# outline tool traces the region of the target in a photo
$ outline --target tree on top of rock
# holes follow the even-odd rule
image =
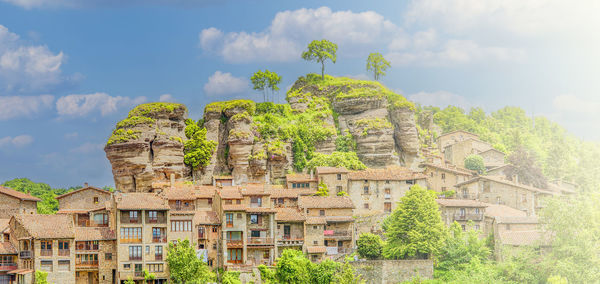
[[[278,86],[281,81],[282,77],[275,72],[272,72],[266,69],[264,72],[259,70],[252,75],[250,79],[253,85],[253,89],[263,92],[263,101],[265,102],[269,100],[267,90],[271,90],[272,97],[274,97],[274,92],[280,90]]]
[[[324,65],[326,60],[330,59],[335,65],[337,57],[336,53],[337,51],[337,44],[331,42],[325,39],[321,40],[313,40],[308,46],[308,50],[302,53],[302,59],[309,61],[315,61],[321,63],[321,69],[322,79],[324,79]]]
[[[386,70],[391,66],[390,62],[385,59],[380,53],[370,53],[367,59],[367,65],[366,67],[367,71],[372,71],[374,76],[374,80],[379,80],[380,76],[385,76],[386,74]]]

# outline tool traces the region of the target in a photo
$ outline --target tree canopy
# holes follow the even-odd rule
[[[53,188],[47,184],[34,182],[26,178],[18,178],[3,182],[2,185],[17,191],[24,192],[41,199],[42,201],[37,203],[37,211],[41,214],[54,214],[58,209],[58,201],[55,197],[80,188],[82,186],[71,187],[67,189],[63,188]]]
[[[391,67],[391,66],[390,62],[385,59],[381,54],[377,52],[378,53],[372,53],[368,55],[366,67],[367,71],[372,71],[374,80],[379,80],[380,77],[386,75],[386,70]]]
[[[186,126],[185,130],[185,134],[188,140],[184,142],[184,162],[194,169],[203,168],[209,164],[213,153],[217,145],[217,142],[211,140],[207,140],[206,137],[207,130],[198,126],[198,124],[191,119],[187,119],[185,122]]]
[[[168,247],[166,260],[169,269],[171,280],[175,283],[181,284],[182,283],[198,283],[196,284],[206,283],[214,280],[215,276],[209,269],[207,265],[202,260],[197,257],[196,252],[192,244],[189,240],[185,239],[186,240],[178,240],[177,244],[169,243]]]
[[[267,102],[269,100],[267,90],[270,90],[274,101],[275,92],[279,90],[279,86],[278,86],[281,81],[282,77],[275,72],[270,71],[266,69],[263,73],[260,69],[251,76],[251,81],[253,85],[253,89],[263,92],[263,102]]]
[[[321,63],[321,71],[322,79],[325,79],[324,72],[325,65],[325,61],[329,59],[334,63],[336,63],[337,56],[336,53],[338,48],[337,44],[331,42],[325,39],[320,40],[313,40],[308,46],[308,50],[302,53],[302,59],[309,61],[315,61]]]
[[[486,168],[484,164],[484,160],[482,156],[475,154],[471,154],[465,158],[464,163],[465,168],[475,171],[480,174],[482,174],[485,172]]]
[[[382,254],[383,242],[380,236],[370,233],[362,233],[359,237],[357,241],[357,251],[360,256],[364,258],[371,259],[376,259],[380,258]]]

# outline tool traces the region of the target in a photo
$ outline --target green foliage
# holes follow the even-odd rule
[[[335,195],[340,196],[350,196],[344,191],[340,191]]]
[[[438,197],[443,198],[451,198],[455,196],[456,194],[457,193],[453,190],[448,190],[444,191],[436,193]]]
[[[259,70],[251,76],[251,81],[253,85],[253,90],[258,90],[263,92],[263,101],[266,102],[268,98],[267,90],[271,90],[271,93],[274,97],[274,92],[279,90],[278,84],[279,84],[282,78],[277,73],[267,70],[263,71]]]
[[[156,277],[155,274],[151,273],[146,269],[143,270],[144,276],[144,284],[148,283],[148,281],[152,281],[155,280]]]
[[[534,154],[527,151],[524,148],[520,147],[517,149],[508,156],[507,160],[510,165],[511,166],[507,168],[506,172],[509,177],[516,176],[518,177],[520,183],[529,184],[535,186],[539,188],[547,188],[547,180],[542,171],[537,165],[537,162]]]
[[[136,283],[132,278],[130,275],[124,282],[126,284],[136,284]]]
[[[313,195],[320,196],[329,196],[329,191],[327,185],[322,180],[318,185],[318,187],[316,193]]]
[[[276,274],[274,270],[269,268],[266,265],[262,264],[257,267],[261,274],[261,279],[262,283],[269,284],[273,284],[277,283],[277,281]]]
[[[193,120],[189,119],[184,122],[186,123],[185,134],[188,139],[184,144],[184,162],[194,169],[203,168],[209,164],[213,153],[217,145],[217,142],[206,139],[207,128],[200,128]]]
[[[115,129],[110,137],[107,142],[107,146],[109,145],[126,142],[132,140],[138,139],[139,138],[139,134],[141,134],[141,131],[137,130],[129,129]]]
[[[386,70],[391,66],[390,62],[385,59],[381,54],[377,52],[378,53],[370,53],[367,59],[367,63],[366,67],[367,71],[369,71],[373,72],[373,76],[374,80],[378,80],[381,76],[385,76],[386,74]]]
[[[48,273],[44,271],[36,270],[35,273],[35,283],[38,284],[48,284],[47,278],[48,274]]]
[[[215,276],[213,272],[211,272],[206,264],[196,256],[196,252],[193,246],[188,239],[182,240],[178,240],[176,245],[172,243],[168,245],[166,261],[169,269],[171,280],[175,283],[206,283],[214,280]]]
[[[381,258],[383,246],[383,242],[380,236],[370,233],[362,233],[357,241],[357,251],[360,256],[364,258],[371,259],[377,259]]]
[[[240,273],[239,272],[229,271],[225,271],[223,274],[221,282],[223,284],[241,284],[241,282],[239,278]]]
[[[311,273],[310,273],[312,264],[303,254],[301,251],[290,249],[284,249],[281,256],[278,260],[276,267],[276,276],[277,280],[281,283],[300,284],[306,283],[310,283]]]
[[[330,155],[319,153],[315,153],[313,158],[305,165],[308,170],[312,170],[318,166],[343,167],[352,170],[359,170],[366,169],[366,167],[359,159],[355,152],[340,152],[334,151]]]
[[[75,187],[71,187],[67,189],[61,188],[53,188],[47,184],[34,182],[26,178],[18,178],[3,182],[2,185],[17,191],[24,192],[41,199],[42,201],[37,203],[37,212],[40,214],[54,214],[58,209],[58,202],[55,197],[80,188],[80,186]]]
[[[568,284],[568,280],[565,278],[559,275],[552,275],[547,279],[547,283],[550,284]]]
[[[204,111],[205,113],[210,112],[222,113],[227,111],[231,109],[240,108],[246,110],[250,115],[254,115],[256,108],[256,104],[250,100],[240,99],[238,100],[232,100],[228,101],[216,102],[211,103],[206,106]]]
[[[336,53],[337,51],[337,44],[336,44],[324,39],[320,40],[313,40],[308,46],[308,50],[302,53],[302,59],[309,61],[315,61],[321,63],[321,71],[322,79],[325,79],[324,75],[324,71],[325,61],[329,59],[335,64],[337,57]]]
[[[117,129],[134,127],[140,125],[145,124],[150,126],[154,124],[156,120],[153,118],[141,116],[133,116],[125,119],[117,123],[116,127]]]
[[[386,242],[383,248],[383,254],[386,258],[393,259],[422,258],[427,258],[438,253],[444,243],[447,232],[440,216],[435,192],[423,188],[418,185],[414,185],[399,202],[397,207],[391,215],[384,220],[383,227],[385,234]]]
[[[136,117],[151,117],[159,113],[169,113],[173,112],[178,109],[183,110],[187,110],[185,106],[181,104],[175,103],[157,102],[150,103],[142,104],[137,106],[129,112],[128,118]]]
[[[360,128],[362,128],[362,132],[361,135],[364,136],[368,135],[368,131],[375,130],[386,129],[386,128],[390,129],[393,127],[392,125],[387,119],[383,118],[365,118],[355,121],[355,125]]]
[[[334,275],[332,283],[341,284],[363,284],[366,282],[361,279],[361,275],[357,275],[356,272],[350,263],[346,261],[341,267],[339,272]]]
[[[470,230],[464,233],[461,227],[457,222],[454,222],[450,228],[450,235],[446,238],[444,246],[440,250],[435,271],[435,277],[445,279],[445,275],[449,273],[452,270],[465,270],[475,258],[484,262],[487,260],[490,254],[490,250],[486,245],[486,240],[479,238],[480,231]]]
[[[475,154],[471,154],[465,158],[464,163],[465,168],[471,170],[475,171],[480,174],[481,174],[485,173],[486,169],[484,162],[484,160],[482,156]]]
[[[352,135],[348,133],[346,134],[337,136],[335,143],[336,147],[336,151],[341,152],[355,152],[357,146]]]
[[[327,259],[317,264],[312,265],[311,274],[311,279],[310,283],[317,284],[327,284],[332,283],[333,280],[340,267],[340,264],[330,259]]]

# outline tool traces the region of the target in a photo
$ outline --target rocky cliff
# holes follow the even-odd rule
[[[194,170],[184,163],[184,144],[187,140],[185,133],[187,110],[185,106],[178,104],[154,103],[141,105],[133,109],[127,118],[118,123],[105,148],[107,156],[111,163],[117,189],[125,191],[149,191],[153,181],[166,181],[173,173],[178,180],[191,180],[205,184],[211,184],[213,175],[232,175],[237,183],[252,182],[283,182],[287,173],[293,171],[306,171],[306,166],[317,153],[330,154],[336,151],[354,151],[362,163],[369,167],[384,167],[392,165],[413,165],[419,150],[419,140],[415,122],[414,105],[376,82],[326,76],[325,81],[313,74],[299,78],[287,94],[288,104],[258,103],[247,100],[239,100],[210,103],[205,108],[203,118],[198,121],[198,126],[206,128],[206,139],[218,142],[210,157],[208,165]],[[353,141],[351,149],[340,146],[340,140]]]

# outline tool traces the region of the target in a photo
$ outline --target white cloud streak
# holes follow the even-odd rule
[[[146,98],[144,96],[133,98],[117,96],[113,97],[105,93],[94,93],[92,94],[74,94],[61,97],[56,101],[56,108],[59,116],[66,117],[81,117],[86,116],[92,113],[98,112],[103,116],[105,116],[115,112],[122,107],[128,107],[145,102]]]
[[[216,71],[215,73],[208,78],[208,82],[204,85],[203,89],[206,94],[210,96],[224,95],[241,93],[245,91],[249,91],[249,82],[247,79],[240,77],[236,77],[229,73],[224,73],[220,71]]]
[[[8,136],[1,138],[0,139],[0,148],[17,147],[24,147],[30,144],[34,141],[33,137],[29,135],[20,135],[14,137]]]
[[[6,120],[20,118],[31,118],[38,114],[44,110],[52,108],[52,104],[54,100],[54,96],[50,95],[42,95],[38,96],[12,96],[0,97],[0,120]]]

